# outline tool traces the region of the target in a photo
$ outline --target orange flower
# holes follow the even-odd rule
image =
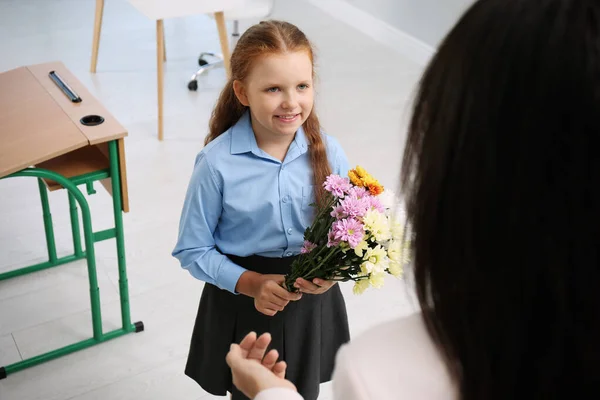
[[[367,187],[372,196],[376,196],[380,194],[384,191],[384,187],[378,183],[372,183],[374,184],[369,184]]]

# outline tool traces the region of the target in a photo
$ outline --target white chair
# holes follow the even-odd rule
[[[157,55],[157,78],[158,100],[158,139],[163,141],[163,99],[164,63],[166,57],[163,20],[168,18],[181,17],[202,14],[210,14],[214,16],[219,34],[224,63],[227,73],[229,72],[229,46],[225,21],[224,12],[233,10],[243,6],[246,0],[128,0],[132,5],[149,18],[156,21]],[[104,0],[96,0],[95,24],[90,71],[95,74],[97,63],[100,37],[104,4]]]
[[[225,11],[224,16],[226,20],[233,21],[233,27],[231,49],[234,49],[240,35],[239,28],[239,20],[248,19],[259,19],[266,18],[272,13],[274,0],[244,0],[242,4],[234,9]],[[192,76],[188,84],[188,90],[197,91],[198,85],[197,78],[205,72],[211,69],[225,65],[228,65],[228,55],[206,52],[202,52],[199,57],[198,62],[200,67]]]

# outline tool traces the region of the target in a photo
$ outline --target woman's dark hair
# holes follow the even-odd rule
[[[600,382],[600,62],[600,0],[479,0],[468,10],[444,40],[424,73],[417,95],[403,159],[402,184],[412,236],[415,284],[426,327],[441,351],[464,400],[588,398],[599,396]]]

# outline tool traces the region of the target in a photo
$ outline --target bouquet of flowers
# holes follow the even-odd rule
[[[323,185],[327,193],[324,204],[317,207],[316,216],[312,225],[304,232],[304,244],[301,250],[301,255],[293,262],[290,273],[286,275],[284,284],[286,289],[293,292],[298,290],[292,286],[298,277],[311,281],[315,278],[339,281],[355,281],[354,294],[361,294],[371,286],[378,288],[382,287],[387,273],[401,278],[404,265],[408,263],[408,243],[404,238],[404,226],[395,211],[395,196],[385,191],[383,186],[361,167],[357,167],[348,173],[348,179],[334,174],[328,176]]]

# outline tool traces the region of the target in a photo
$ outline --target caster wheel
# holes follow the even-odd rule
[[[198,61],[199,66],[201,67],[206,65],[209,64],[207,61],[202,58],[199,58]]]
[[[188,89],[191,91],[196,91],[198,88],[198,82],[195,80],[193,80],[188,83]]]

